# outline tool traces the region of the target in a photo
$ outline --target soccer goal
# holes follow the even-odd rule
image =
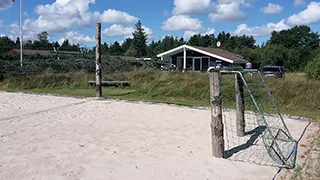
[[[297,141],[292,137],[280,112],[271,94],[272,89],[268,88],[264,79],[260,74],[258,70],[247,70],[237,69],[239,70],[209,68],[210,91],[211,115],[212,151],[214,156],[222,158],[268,166],[272,166],[288,168],[294,168],[295,164],[297,148]]]

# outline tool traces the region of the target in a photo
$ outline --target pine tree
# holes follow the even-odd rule
[[[107,54],[109,50],[109,47],[107,43],[105,41],[104,44],[102,46],[102,52],[103,54]]]
[[[15,43],[16,47],[20,47],[20,38],[18,37],[17,36],[16,41]]]
[[[111,55],[117,55],[115,56],[123,55],[123,53],[120,45],[116,40],[114,43],[110,45],[109,51]]]
[[[143,28],[140,20],[138,20],[138,21],[135,26],[136,26],[136,29],[134,33],[133,34],[133,42],[132,44],[134,52],[136,57],[142,57],[147,55],[147,38],[148,38]]]
[[[135,53],[132,52],[133,48],[132,45],[133,41],[134,40],[130,38],[126,38],[122,44],[121,47],[124,54],[124,55],[129,56],[135,56]]]

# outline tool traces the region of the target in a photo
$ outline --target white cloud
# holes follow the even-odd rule
[[[320,23],[320,2],[311,2],[304,11],[301,11],[300,13],[290,16],[287,20],[288,23],[294,25],[314,24]]]
[[[46,31],[50,34],[56,35],[57,34],[63,34],[71,29],[81,28],[82,27],[87,26],[89,27],[93,25],[98,21],[101,21],[105,23],[123,24],[134,23],[136,22],[137,18],[126,13],[112,9],[107,10],[102,14],[96,11],[92,12],[90,10],[90,5],[95,3],[95,0],[57,0],[51,4],[39,5],[34,10],[38,17],[34,19],[27,18],[23,24],[24,34],[25,40],[30,39],[35,39],[37,34],[43,31]],[[18,34],[19,29],[16,24],[12,24],[6,27],[9,36],[16,37]]]
[[[305,4],[305,0],[294,0],[294,5],[297,6]]]
[[[173,10],[173,14],[178,15],[184,14],[185,15],[197,14],[201,14],[205,13],[206,9],[208,8],[210,4],[210,0],[174,0],[174,3],[175,7]]]
[[[5,29],[7,33],[7,35],[10,39],[15,40],[17,36],[18,38],[20,34],[20,29],[19,25],[18,25],[14,23],[6,26],[5,25]],[[24,31],[23,33],[23,37],[24,39],[22,40],[26,41],[30,39],[34,39],[36,37],[37,33],[39,33],[38,31],[34,31],[31,29],[26,29],[24,25],[23,27]]]
[[[174,15],[163,22],[162,30],[169,31],[199,31],[203,30],[202,22],[198,19],[194,18],[190,18],[190,16],[184,15]]]
[[[209,15],[209,20],[213,22],[234,22],[243,20],[247,19],[247,14],[241,10],[241,6],[251,6],[246,1],[242,0],[238,0],[234,1],[230,0],[218,0],[218,2],[216,3],[212,3],[211,8],[212,12]]]
[[[121,36],[125,38],[132,38],[132,34],[135,30],[135,28],[133,26],[125,27],[121,25],[115,24],[114,24],[107,28],[103,31],[103,35],[104,34],[111,37],[117,37]],[[153,38],[153,33],[152,29],[149,28],[145,26],[142,26],[145,32],[148,37],[149,40]]]
[[[39,5],[35,8],[35,13],[38,14],[38,18],[36,20],[28,19],[24,22],[24,26],[28,29],[32,29],[40,31],[57,32],[63,32],[74,25],[87,25],[91,23],[91,17],[94,18],[96,17],[96,13],[92,13],[88,11],[89,9],[89,5],[95,3],[95,0],[56,0],[53,4]]]
[[[196,34],[199,34],[201,32],[197,31],[185,31],[184,34],[184,38],[185,40],[189,40],[190,38],[191,37]]]
[[[250,0],[217,0],[217,3],[220,4],[229,4],[233,2],[241,4],[246,7],[252,7],[252,3],[251,5]]]
[[[200,33],[200,31],[185,31],[183,36],[185,40],[189,40],[191,36],[192,37],[194,35],[198,34],[205,35],[209,35],[214,34],[216,30],[213,28],[207,28],[206,32],[204,33]]]
[[[68,31],[70,32],[65,33],[64,37],[58,40],[58,43],[61,45],[62,44],[64,40],[68,39],[71,44],[75,44],[90,43],[95,42],[95,37],[92,37],[86,36],[77,32],[72,31]]]
[[[262,8],[259,10],[265,14],[279,14],[283,11],[283,7],[277,4],[268,3],[268,6]]]
[[[138,18],[130,15],[127,13],[119,11],[113,9],[109,9],[105,11],[104,12],[101,16],[100,19],[103,23],[114,24],[114,23],[121,24],[132,24],[137,22],[138,20]]]
[[[0,11],[6,10],[7,9],[11,7],[12,5],[12,1],[10,0],[0,0]]]
[[[207,28],[207,31],[202,35],[208,35],[215,34],[216,30],[213,28]]]
[[[268,35],[269,35],[274,31],[279,31],[291,28],[286,24],[285,25],[285,20],[281,20],[280,22],[276,23],[274,23],[272,22],[265,25],[252,27],[248,27],[247,24],[243,24],[239,25],[235,31],[234,31],[233,35],[248,35],[252,36],[257,37]]]
[[[112,25],[108,28],[107,28],[103,31],[103,35],[104,34],[108,36],[130,36],[135,30],[132,26],[128,27],[125,27],[121,25],[114,24]]]
[[[144,30],[146,34],[147,36],[148,34],[149,39],[151,37],[153,33],[152,29],[149,28],[145,26],[142,26],[142,27]]]

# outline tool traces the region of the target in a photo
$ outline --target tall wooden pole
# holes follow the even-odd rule
[[[211,111],[211,122],[210,127],[211,125],[212,141],[212,150],[213,156],[220,158],[224,157],[224,153],[225,149],[224,144],[224,133],[223,129],[222,112],[222,106],[221,85],[221,81],[220,72],[218,71],[212,71],[214,72],[209,72],[210,90]]]
[[[101,83],[102,79],[101,60],[101,23],[97,23],[96,26],[96,97],[102,97],[102,87]]]
[[[237,132],[237,136],[241,137],[245,136],[245,110],[244,93],[243,80],[239,74],[235,74],[235,80],[236,98],[236,122]]]

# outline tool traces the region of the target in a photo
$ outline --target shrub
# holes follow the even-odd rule
[[[316,79],[320,79],[320,51],[315,58],[311,61],[308,62],[306,68],[305,66],[305,71],[309,77]]]

